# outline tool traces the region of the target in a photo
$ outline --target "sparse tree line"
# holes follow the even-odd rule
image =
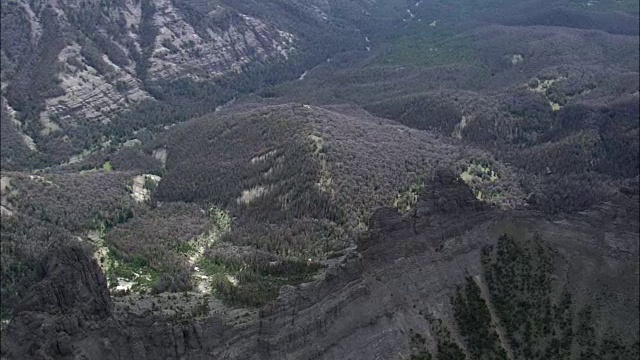
[[[434,355],[425,347],[426,339],[421,333],[410,330],[409,342],[412,360],[451,359],[507,359],[507,352],[497,333],[496,325],[502,326],[506,336],[507,345],[515,359],[637,359],[640,350],[637,334],[621,334],[611,331],[609,324],[590,303],[578,304],[568,290],[557,291],[558,284],[553,280],[554,267],[553,260],[554,252],[539,238],[525,243],[504,234],[495,245],[485,246],[482,251],[483,277],[489,291],[489,298],[485,299],[476,280],[470,277],[456,291],[451,300],[454,316],[452,327],[459,335],[458,340],[454,338],[442,320],[425,315],[432,328],[432,335],[438,344]],[[487,301],[492,302],[499,322],[492,320]]]

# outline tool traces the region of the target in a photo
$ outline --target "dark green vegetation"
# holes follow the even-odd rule
[[[500,341],[492,323],[491,315],[485,299],[482,297],[480,289],[474,279],[468,278],[467,283],[463,288],[458,288],[453,298],[454,316],[459,329],[460,334],[467,345],[471,358],[476,359],[507,359],[506,353],[500,344]]]
[[[266,255],[262,254],[247,256],[240,258],[229,254],[223,255],[216,254],[214,249],[198,264],[213,278],[212,283],[214,294],[233,305],[255,307],[262,306],[275,299],[281,286],[295,284],[308,280],[322,268],[322,264],[315,262],[308,262],[304,260],[289,259],[266,263],[263,260]],[[235,284],[223,274],[233,273]]]
[[[439,166],[462,172],[469,158],[490,159],[490,155],[473,149],[456,149],[448,141],[390,123],[383,119],[346,115],[352,108],[327,109],[289,104],[246,110],[231,114],[210,115],[173,128],[156,145],[166,148],[168,156],[164,176],[152,196],[151,203],[181,202],[196,203],[205,208],[211,204],[228,212],[233,220],[229,230],[224,232],[203,255],[201,266],[214,278],[215,288],[229,299],[250,304],[261,304],[275,296],[280,285],[307,280],[320,267],[317,262],[338,255],[367,230],[368,219],[375,207],[392,205],[402,188],[415,181],[416,176],[430,177]],[[520,200],[517,184],[505,168],[505,175],[500,185],[504,188],[504,205]],[[231,285],[225,275],[234,276],[241,286],[236,287]],[[412,185],[413,197],[421,190]]]
[[[539,241],[532,244],[529,250],[512,239],[504,236],[498,240],[496,258],[492,260],[492,248],[484,248],[484,263],[487,283],[492,295],[492,299],[505,330],[509,332],[510,342],[515,354],[529,358],[536,356],[563,356],[557,353],[561,348],[569,352],[571,340],[570,322],[573,315],[568,311],[571,304],[571,295],[565,292],[557,305],[551,305],[551,297],[552,286],[551,282],[552,268],[550,255]],[[532,350],[541,342],[538,338],[547,336],[558,337],[556,349]]]
[[[554,255],[541,239],[526,244],[504,235],[499,239],[495,248],[490,247],[483,249],[485,278],[500,322],[504,328],[515,356],[528,359],[569,359],[573,358],[590,359],[606,358],[615,359],[632,359],[638,357],[637,344],[627,343],[611,330],[596,335],[595,329],[608,321],[605,317],[600,319],[591,305],[582,305],[574,303],[569,289],[559,290],[559,284],[551,280],[554,273],[553,261]]]
[[[624,339],[610,327],[607,319],[598,313],[591,304],[582,305],[575,302],[567,284],[560,284],[557,279],[558,267],[553,264],[561,255],[555,252],[538,236],[531,242],[523,242],[505,234],[500,237],[495,245],[485,246],[482,251],[483,277],[467,278],[466,285],[458,287],[451,300],[454,311],[455,326],[465,347],[465,352],[453,340],[442,320],[427,318],[432,325],[431,335],[436,339],[437,348],[433,355],[425,346],[425,336],[412,330],[410,334],[410,346],[413,359],[487,359],[506,359],[508,350],[515,359],[632,359],[638,358],[638,340],[630,341]],[[486,299],[479,286],[486,286],[489,293]],[[498,335],[500,330],[506,335],[501,341]],[[490,305],[495,310],[493,315],[489,309]]]
[[[116,227],[106,233],[105,242],[108,247],[113,250],[114,258],[126,265],[130,264],[132,268],[147,268],[151,270],[143,273],[155,272],[162,275],[158,281],[151,281],[152,287],[148,290],[157,292],[188,290],[192,288],[189,265],[182,254],[189,241],[204,232],[209,224],[208,220],[199,210],[197,206],[179,203],[168,203],[154,209],[140,207],[133,216],[131,220]],[[131,279],[131,276],[122,276],[115,274],[116,276]],[[115,267],[116,272],[121,267]]]
[[[452,339],[450,332],[444,324],[438,319],[436,323],[433,326],[437,340],[437,346],[435,359],[442,360],[464,360],[467,358],[464,352],[460,346]]]
[[[410,340],[411,360],[463,360],[467,359],[467,356],[460,346],[453,340],[450,332],[440,319],[429,319],[431,324],[431,330],[436,340],[437,346],[433,356],[426,348],[426,339],[418,332],[414,332],[412,328],[410,331]]]
[[[321,165],[312,159],[301,130],[302,123],[291,121],[291,113],[272,111],[261,111],[246,116],[230,118],[205,118],[176,129],[167,144],[167,175],[160,184],[153,198],[159,201],[181,201],[216,204],[223,209],[228,209],[235,216],[234,229],[228,236],[238,245],[250,245],[279,255],[312,256],[335,249],[335,245],[323,242],[320,233],[330,231],[344,221],[340,212],[330,201],[330,196],[316,186]],[[305,230],[311,227],[317,242],[311,243],[301,239]]]
[[[390,205],[401,188],[413,181],[415,177],[430,174],[439,166],[463,168],[468,157],[489,157],[486,153],[455,148],[447,141],[389,124],[380,123],[381,119],[364,119],[318,108],[308,108],[298,105],[285,105],[257,109],[229,116],[209,116],[175,128],[165,140],[168,154],[167,173],[154,195],[158,201],[181,201],[217,204],[237,217],[238,230],[231,233],[239,245],[252,245],[271,252],[304,256],[316,256],[344,248],[347,240],[343,235],[356,234],[375,206]],[[514,180],[505,176],[505,186],[517,196]],[[310,232],[314,241],[302,240],[301,235]]]

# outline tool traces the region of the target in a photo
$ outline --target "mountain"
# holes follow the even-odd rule
[[[171,2],[72,2],[53,6],[43,2],[5,2],[3,11],[5,28],[16,31],[5,34],[3,50],[6,60],[8,107],[20,112],[28,111],[29,105],[42,107],[40,117],[41,132],[50,132],[78,118],[91,122],[108,120],[107,115],[120,112],[150,96],[143,88],[141,81],[151,81],[188,75],[208,77],[231,71],[250,61],[264,60],[271,57],[287,57],[292,47],[293,36],[246,15],[237,13],[222,6],[207,5],[198,12],[187,3],[181,4],[185,9],[178,8]],[[39,85],[51,85],[50,94],[44,95],[41,104],[24,104],[32,100],[25,93],[37,85],[29,82],[41,80],[33,77],[35,71],[49,72],[52,83]],[[22,29],[11,25],[21,21]],[[215,24],[214,29],[207,25],[207,20]]]
[[[52,161],[60,162],[85,149],[86,143],[101,140],[83,133],[93,132],[127,110],[159,106],[156,102],[176,102],[176,95],[193,100],[194,92],[206,92],[198,96],[214,102],[213,107],[204,107],[209,111],[233,98],[235,93],[250,84],[223,85],[221,89],[212,87],[212,81],[240,81],[247,76],[250,82],[261,83],[258,79],[275,75],[260,74],[290,60],[304,64],[309,61],[305,53],[311,45],[322,46],[324,35],[345,36],[350,30],[336,28],[326,14],[333,6],[276,2],[265,5],[257,5],[251,2],[183,1],[76,1],[61,3],[22,1],[2,2],[2,105],[5,122],[11,122],[33,152],[54,153]],[[89,140],[76,138],[83,135],[93,137]],[[313,55],[321,55],[326,50],[316,50]],[[296,30],[305,22],[304,32]]]
[[[638,4],[633,1],[436,1],[312,0],[229,1],[173,0],[40,2],[17,0],[2,2],[1,207],[2,359],[177,359],[634,359],[638,357],[640,200],[639,191]]]

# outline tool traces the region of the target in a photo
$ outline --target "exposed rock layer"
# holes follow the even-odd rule
[[[2,6],[8,23],[13,19],[23,23],[24,49],[16,49],[12,42],[3,47],[3,90],[19,82],[29,82],[28,77],[43,70],[32,68],[44,66],[27,60],[48,52],[50,56],[47,65],[58,88],[54,91],[40,91],[35,95],[44,97],[44,107],[40,113],[41,133],[45,135],[58,129],[88,122],[107,122],[117,114],[152,96],[145,89],[144,81],[171,80],[186,76],[203,80],[239,70],[242,65],[287,57],[294,47],[296,40],[292,34],[278,28],[266,20],[245,15],[227,6],[217,5],[202,12],[194,9],[192,3],[163,0],[101,2],[95,1],[69,1],[62,3],[17,0]],[[19,28],[7,24],[7,35],[17,39]],[[59,44],[51,41],[51,36],[61,40]]]

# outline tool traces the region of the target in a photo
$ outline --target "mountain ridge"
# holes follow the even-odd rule
[[[335,357],[363,359],[375,354],[390,356],[409,353],[409,329],[426,335],[428,351],[437,351],[438,336],[428,328],[442,323],[435,320],[439,318],[446,324],[456,343],[465,344],[465,337],[456,331],[455,308],[447,306],[449,289],[464,281],[468,276],[480,276],[482,283],[486,274],[481,261],[481,248],[487,249],[486,244],[496,244],[491,238],[501,233],[511,236],[542,237],[544,245],[560,251],[557,260],[579,267],[603,256],[614,262],[637,253],[637,248],[627,255],[603,255],[599,250],[590,253],[586,242],[577,242],[565,234],[569,228],[578,229],[577,224],[586,224],[583,215],[563,222],[550,221],[523,210],[512,211],[512,216],[490,210],[483,215],[481,210],[472,221],[468,216],[478,211],[473,209],[476,199],[464,184],[454,181],[449,185],[443,184],[441,195],[427,195],[418,201],[417,213],[432,213],[431,217],[416,219],[440,218],[450,225],[439,224],[437,234],[428,226],[416,232],[408,221],[413,215],[403,218],[393,210],[378,210],[374,216],[371,234],[359,243],[358,250],[348,252],[342,260],[328,269],[321,280],[281,289],[278,300],[260,309],[259,319],[232,330],[212,319],[173,329],[157,322],[119,319],[121,326],[143,327],[133,333],[152,331],[149,335],[128,337],[120,330],[115,334],[102,328],[117,329],[117,322],[110,320],[102,326],[90,325],[91,320],[84,320],[83,332],[70,331],[71,338],[58,334],[57,345],[49,350],[64,356],[71,347],[77,355],[86,348],[86,340],[111,334],[95,351],[95,360],[115,354],[127,358],[136,354],[142,359],[187,355],[194,358],[212,358],[223,355],[230,358]],[[626,321],[630,312],[614,306],[611,310],[618,313],[614,317],[608,316],[609,321],[616,321],[614,328],[632,335],[634,322]],[[592,297],[583,294],[604,291],[592,288],[593,282],[572,285],[568,288],[579,304]],[[618,290],[604,290],[608,294],[619,297],[622,290],[637,301],[638,289],[632,283],[615,285]],[[469,226],[463,230],[449,218],[454,213]],[[594,264],[588,267],[596,280],[605,273]],[[447,276],[419,277],[422,271],[445,272]],[[22,320],[10,323],[9,334],[15,334]],[[466,265],[451,273],[450,263],[459,263],[463,260]],[[203,338],[204,333],[217,333],[225,339]],[[439,201],[441,208],[434,213],[429,201]],[[28,310],[17,313],[17,319],[30,316]],[[562,228],[565,235],[558,238],[552,234]],[[221,341],[229,341],[233,348],[221,346]],[[160,347],[153,344],[169,335]],[[310,343],[304,340],[309,335],[317,340]],[[402,293],[400,289],[407,286],[414,290]],[[592,230],[581,228],[579,232],[589,234]],[[459,196],[451,192],[455,187],[460,189]],[[19,342],[28,347],[27,337]],[[442,194],[448,194],[448,200],[443,201]],[[394,331],[380,331],[385,327]]]

